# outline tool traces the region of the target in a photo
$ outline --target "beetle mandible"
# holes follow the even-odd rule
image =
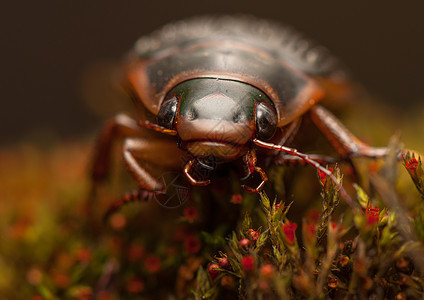
[[[123,69],[124,87],[131,96],[138,114],[138,121],[121,114],[108,121],[99,137],[93,171],[94,180],[101,180],[108,174],[111,145],[117,136],[123,138],[123,161],[139,187],[138,191],[121,197],[119,203],[161,192],[166,188],[146,166],[152,163],[164,170],[178,170],[184,174],[192,185],[203,186],[210,184],[210,178],[202,178],[200,170],[214,170],[225,164],[241,166],[243,180],[255,174],[261,178],[258,186],[242,185],[249,192],[260,192],[268,178],[263,166],[271,161],[288,164],[300,161],[312,165],[326,174],[336,183],[336,179],[323,165],[333,161],[329,157],[317,155],[307,155],[284,146],[285,142],[295,134],[303,117],[309,117],[330,142],[344,161],[356,156],[375,158],[385,156],[388,149],[370,147],[356,138],[326,109],[318,103],[323,99],[340,102],[339,96],[350,89],[350,80],[340,63],[323,48],[315,45],[293,30],[275,23],[244,16],[234,16],[194,18],[174,23],[139,39],[130,53]],[[269,149],[263,158],[256,155],[257,149]]]

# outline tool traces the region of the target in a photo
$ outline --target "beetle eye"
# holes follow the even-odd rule
[[[276,130],[277,123],[277,119],[276,114],[271,107],[262,102],[257,105],[256,110],[256,137],[261,140],[268,140],[273,137]]]
[[[157,116],[158,123],[159,125],[168,129],[173,129],[174,123],[176,116],[177,111],[178,101],[177,97],[172,97],[172,98],[163,102]]]

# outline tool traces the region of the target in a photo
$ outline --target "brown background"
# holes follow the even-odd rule
[[[100,126],[102,117],[95,114],[83,100],[82,90],[84,74],[94,66],[108,62],[117,63],[138,37],[170,21],[193,15],[212,13],[247,13],[280,21],[291,25],[328,48],[349,66],[355,76],[369,90],[385,101],[398,105],[404,111],[413,107],[418,101],[424,101],[424,10],[423,1],[292,1],[233,1],[229,0],[199,1],[69,0],[50,0],[46,1],[6,1],[0,9],[1,57],[1,73],[0,145],[30,138],[44,132],[57,137],[76,137],[92,133]],[[106,110],[103,116],[112,113]]]

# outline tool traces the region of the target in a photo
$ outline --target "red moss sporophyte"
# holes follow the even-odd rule
[[[286,240],[289,244],[293,244],[295,241],[296,235],[295,237],[295,232],[297,228],[297,224],[296,223],[292,223],[288,221],[288,222],[283,223],[282,227],[284,234],[284,236]]]

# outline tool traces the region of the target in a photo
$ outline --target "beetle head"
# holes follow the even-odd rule
[[[263,92],[248,84],[236,81],[210,78],[200,78],[182,82],[170,91],[161,105],[158,115],[158,124],[166,128],[176,130],[182,142],[181,147],[187,150],[196,157],[212,157],[223,161],[235,159],[246,153],[249,147],[249,141],[255,137],[261,140],[268,140],[274,135],[277,124],[277,115],[273,104]]]

